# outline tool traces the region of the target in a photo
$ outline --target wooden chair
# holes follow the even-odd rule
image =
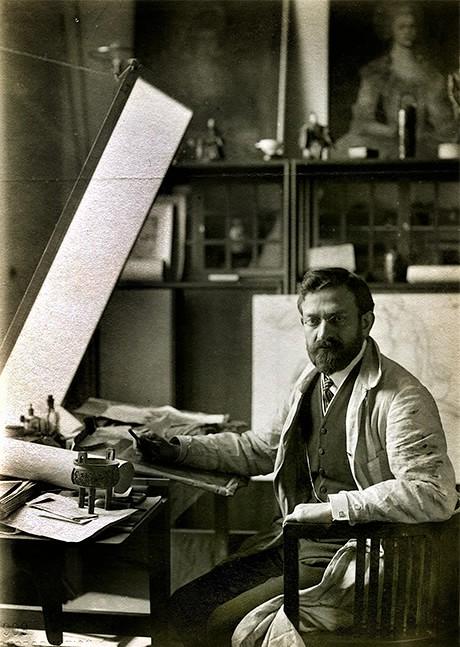
[[[334,646],[341,644],[364,645],[402,645],[440,647],[453,647],[458,644],[459,592],[458,574],[459,540],[459,515],[455,515],[448,522],[412,524],[374,523],[351,525],[346,522],[335,522],[329,525],[289,522],[284,525],[284,608],[286,614],[297,629],[299,625],[298,542],[300,538],[325,539],[344,539],[357,538],[356,571],[354,590],[354,622],[350,629],[334,632],[308,632],[308,645]],[[370,543],[368,586],[365,586],[365,567],[366,543],[369,539]],[[384,552],[383,575],[379,577],[379,558],[382,547]]]

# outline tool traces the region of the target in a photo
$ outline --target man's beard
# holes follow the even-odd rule
[[[330,375],[345,368],[358,354],[361,349],[364,338],[360,331],[359,331],[353,340],[346,345],[338,339],[330,339],[318,342],[313,342],[307,349],[308,354],[312,362],[320,372]]]

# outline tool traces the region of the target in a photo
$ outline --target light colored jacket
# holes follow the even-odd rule
[[[358,489],[329,495],[334,519],[346,519],[351,523],[377,521],[414,523],[446,520],[452,515],[458,501],[453,467],[447,455],[446,441],[436,404],[427,389],[404,368],[381,354],[374,340],[370,339],[348,404],[346,418],[346,442],[348,461]],[[311,493],[303,445],[297,420],[302,398],[317,371],[310,365],[301,375],[270,429],[261,432],[249,431],[242,434],[226,433],[201,437],[180,437],[182,462],[192,466],[249,475],[275,472],[274,488],[283,516],[292,510],[296,504],[307,501]]]

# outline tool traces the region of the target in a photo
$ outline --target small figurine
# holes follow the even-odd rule
[[[331,136],[330,135],[328,126],[324,125],[323,128],[323,145],[321,151],[321,160],[329,160],[330,150],[334,144]]]
[[[202,141],[202,146],[203,148],[201,158],[204,161],[217,161],[225,159],[224,144],[224,140],[217,127],[214,119],[210,118],[207,122],[207,131]],[[196,159],[199,159],[198,154]]]
[[[310,112],[308,122],[301,127],[299,135],[299,145],[304,159],[313,159],[317,160],[324,159],[328,159],[329,153],[329,149],[332,145],[332,140],[329,134],[328,127],[318,123],[316,112]]]

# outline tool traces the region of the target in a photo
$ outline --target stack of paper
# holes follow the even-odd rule
[[[88,515],[78,507],[78,497],[68,497],[55,493],[48,493],[39,497],[27,505],[20,508],[3,520],[4,524],[33,535],[42,536],[66,542],[79,542],[95,535],[108,526],[119,523],[136,512],[136,509],[108,510],[98,508],[94,515]],[[48,507],[42,499],[47,497],[49,505]],[[81,519],[88,519],[82,523]],[[43,509],[44,504],[47,510]],[[159,502],[161,497],[157,497]]]
[[[3,519],[36,495],[37,485],[35,482],[27,480],[9,480],[0,482],[0,519]]]
[[[99,516],[96,514],[90,514],[85,508],[75,508],[75,500],[68,497],[53,493],[48,493],[36,498],[26,505],[41,510],[40,515],[42,517],[64,521],[71,523],[82,524],[87,523]]]
[[[150,429],[154,429],[156,422],[163,427],[167,424],[186,424],[195,422],[205,424],[221,424],[229,420],[228,414],[213,414],[180,410],[170,405],[165,405],[154,407],[136,405],[97,398],[89,398],[78,408],[73,411],[77,414],[87,416],[103,417],[111,420],[128,424],[148,424]]]

